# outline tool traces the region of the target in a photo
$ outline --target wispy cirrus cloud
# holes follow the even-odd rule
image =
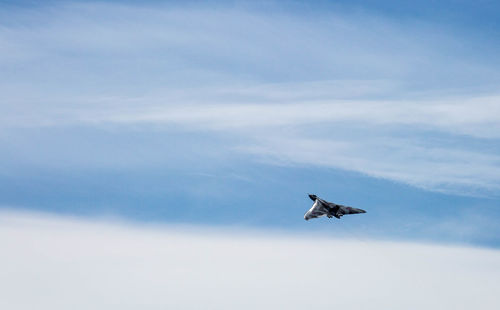
[[[211,133],[215,135],[229,135],[233,137],[232,145],[223,146],[236,152],[258,155],[260,159],[271,159],[284,164],[303,164],[324,166],[359,172],[372,176],[394,180],[427,189],[457,193],[478,194],[482,192],[495,193],[500,187],[498,164],[500,159],[496,145],[500,134],[500,122],[496,97],[464,99],[427,100],[406,102],[398,100],[375,101],[363,100],[309,100],[305,99],[292,101],[292,89],[283,100],[278,96],[258,98],[259,93],[247,93],[239,98],[231,94],[227,100],[215,95],[204,99],[175,97],[171,99],[154,97],[118,100],[114,98],[91,102],[81,107],[51,111],[46,110],[31,116],[8,117],[3,126],[40,127],[90,126],[104,129],[133,127],[144,133],[151,130],[170,133],[175,126],[176,131]],[[41,122],[40,117],[44,112],[46,117]]]
[[[18,147],[15,130],[23,127],[24,141],[29,144],[29,129],[51,128],[50,133],[42,137],[56,154],[61,147],[52,141],[68,127],[80,126],[102,130],[132,128],[143,132],[160,131],[170,137],[182,131],[232,137],[231,145],[223,145],[224,151],[257,155],[259,159],[272,160],[281,164],[307,164],[339,168],[397,181],[432,190],[474,193],[482,192],[497,193],[500,188],[498,157],[500,130],[497,59],[493,56],[496,42],[482,42],[467,33],[460,39],[435,24],[383,18],[369,13],[360,14],[337,11],[302,15],[292,10],[273,14],[258,9],[193,7],[152,5],[84,4],[73,3],[4,12],[0,38],[2,45],[0,66],[5,73],[1,79],[2,99],[0,125],[10,131],[3,135],[3,144],[14,154],[22,149],[23,157],[31,157],[30,145]],[[108,147],[96,140],[95,150],[105,164]],[[158,146],[146,143],[140,152],[158,153]],[[478,51],[462,46],[463,39],[483,47]],[[86,158],[77,158],[74,164],[84,164]],[[50,156],[57,162],[57,154]]]

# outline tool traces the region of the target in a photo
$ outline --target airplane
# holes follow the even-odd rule
[[[351,207],[333,203],[324,200],[312,194],[308,194],[309,198],[314,201],[312,207],[304,214],[304,218],[306,221],[310,219],[325,216],[329,218],[335,217],[339,219],[344,215],[349,214],[353,214],[366,213],[366,211],[361,209]]]

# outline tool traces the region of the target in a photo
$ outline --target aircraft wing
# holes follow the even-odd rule
[[[313,203],[313,204],[311,208],[307,211],[305,215],[305,219],[317,218],[323,216],[328,215],[329,213],[329,211],[326,206],[317,200]]]
[[[340,207],[340,211],[344,214],[353,214],[366,213],[366,211],[361,209],[351,207],[347,206],[338,206]]]

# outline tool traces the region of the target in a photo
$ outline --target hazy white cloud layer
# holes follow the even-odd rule
[[[260,308],[297,309],[499,309],[498,280],[500,276],[500,251],[486,249],[364,240],[348,240],[332,239],[327,236],[292,236],[286,235],[168,227],[141,227],[123,224],[99,223],[5,212],[0,214],[0,276],[0,308],[13,310],[32,309],[252,309]]]
[[[432,190],[471,193],[500,191],[499,152],[500,126],[499,65],[491,44],[479,41],[469,34],[458,36],[435,24],[393,20],[374,15],[333,11],[326,13],[298,14],[292,10],[272,13],[257,9],[168,6],[132,6],[113,4],[69,4],[1,12],[0,45],[0,67],[4,73],[0,78],[0,126],[10,132],[0,136],[1,141],[8,150],[18,139],[12,130],[39,130],[80,126],[111,130],[127,128],[143,131],[163,131],[166,136],[174,135],[171,129],[231,136],[237,141],[220,147],[283,164],[308,164],[339,168],[397,181]],[[140,152],[159,153],[155,146],[146,146]],[[23,157],[36,153],[23,148]],[[95,142],[94,149],[107,148]]]

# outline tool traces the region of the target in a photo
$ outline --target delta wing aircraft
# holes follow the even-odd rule
[[[326,216],[329,218],[335,217],[339,219],[344,215],[349,214],[353,214],[366,213],[366,211],[361,209],[351,207],[333,203],[324,200],[312,194],[309,194],[309,198],[314,201],[312,207],[305,213],[304,218],[306,220],[319,217]]]

